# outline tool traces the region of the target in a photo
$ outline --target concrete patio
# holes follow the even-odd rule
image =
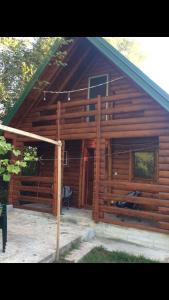
[[[2,240],[0,237],[0,263],[31,263],[48,262],[52,262],[54,258],[56,246],[56,220],[53,216],[48,214],[38,213],[26,210],[12,209],[8,212],[8,240],[5,254],[1,253],[2,245]],[[77,225],[71,222],[61,222],[61,234],[60,247],[61,253],[67,249],[71,248],[71,243],[78,241],[82,237],[85,232],[85,226]]]
[[[61,218],[61,230],[60,253],[64,253],[71,249],[72,244],[79,242],[81,242],[79,252],[75,250],[73,256],[75,261],[84,255],[94,247],[100,245],[111,251],[124,251],[130,254],[137,255],[143,255],[148,258],[158,260],[162,262],[169,262],[169,235],[160,234],[129,228],[100,223],[96,225],[92,220],[91,215],[91,211],[74,209],[63,210],[64,215]],[[5,254],[1,253],[2,245],[2,241],[0,236],[0,263],[50,263],[54,261],[56,245],[56,219],[52,215],[24,210],[15,209],[11,208],[8,213],[8,240]]]

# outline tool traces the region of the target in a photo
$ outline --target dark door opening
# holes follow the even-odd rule
[[[87,149],[87,157],[86,166],[85,187],[86,185],[85,192],[85,208],[92,208],[93,200],[93,193],[94,175],[94,149]]]

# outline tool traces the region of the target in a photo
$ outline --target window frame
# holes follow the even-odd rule
[[[132,182],[136,182],[153,183],[157,183],[158,165],[158,151],[154,149],[151,149],[153,150],[133,151],[131,153],[130,165],[131,167],[131,180]],[[135,164],[135,153],[137,153],[138,152],[144,152],[148,153],[146,152],[154,153],[154,175],[152,179],[141,178],[139,177],[135,177],[134,172],[135,174],[134,170]]]

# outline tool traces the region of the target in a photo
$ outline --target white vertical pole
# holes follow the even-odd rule
[[[57,189],[58,187],[57,196],[57,237],[56,254],[56,261],[59,261],[59,254],[60,238],[60,219],[61,203],[61,168],[62,164],[61,159],[61,154],[62,144],[60,140],[58,143],[58,182]]]

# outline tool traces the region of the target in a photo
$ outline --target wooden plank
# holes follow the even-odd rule
[[[150,184],[144,183],[129,182],[121,181],[118,182],[114,180],[110,181],[102,181],[102,186],[110,186],[115,187],[119,189],[131,191],[135,190],[139,190],[144,192],[148,192],[155,193],[164,192],[168,193],[169,191],[169,186],[165,185]]]
[[[119,106],[112,108],[102,110],[101,113],[103,115],[109,115],[119,113],[134,112],[147,110],[151,110],[153,108],[154,110],[159,109],[157,106],[157,108],[153,105],[148,104],[147,106],[146,104],[144,105],[136,104],[131,106],[127,105]]]
[[[165,222],[159,222],[159,227],[162,229],[169,230],[169,223]]]
[[[15,200],[23,202],[24,201],[28,201],[32,203],[37,203],[48,204],[52,204],[52,198],[41,197],[25,196],[19,195],[21,196],[16,197]]]
[[[102,133],[102,137],[106,138],[123,138],[132,137],[130,138],[139,137],[154,137],[162,135],[168,135],[169,133],[169,129],[155,129],[157,130],[132,130],[128,131],[110,132],[106,132]],[[134,129],[134,127],[132,128]]]
[[[135,93],[127,93],[120,95],[111,95],[107,97],[102,97],[101,100],[102,102],[106,102],[117,101],[126,99],[127,101],[127,99],[140,98],[146,96],[146,94],[145,93],[137,92]]]
[[[33,139],[42,141],[56,145],[58,145],[58,142],[51,139],[50,139],[37,135],[21,130],[6,126],[0,124],[0,128],[1,130],[17,134],[31,138],[33,138]]]
[[[20,191],[29,191],[33,192],[46,193],[52,193],[53,195],[53,190],[51,188],[45,187],[33,186],[29,186],[15,185],[15,190]]]
[[[34,211],[48,213],[52,213],[52,209],[50,208],[45,208],[31,207],[27,205],[23,204],[25,205],[18,205],[14,203],[13,206],[15,208],[24,209]]]
[[[169,129],[169,121],[168,123],[164,122],[160,123],[159,122],[153,123],[149,123],[143,124],[145,123],[139,123],[138,121],[138,123],[134,125],[134,130],[143,130],[160,129],[164,128],[165,129]],[[131,124],[127,125],[126,123],[125,125],[121,125],[107,126],[102,127],[102,132],[123,131],[127,131],[131,130],[132,126]]]
[[[135,197],[126,195],[108,194],[101,194],[100,192],[99,196],[101,200],[105,200],[110,202],[109,203],[113,202],[124,201],[131,203],[142,204],[147,205],[162,206],[166,208],[167,207],[169,207],[169,201],[165,200],[163,200],[156,198],[140,197]],[[167,195],[169,196],[169,194]],[[169,199],[169,197],[167,198]]]
[[[49,183],[53,183],[53,177],[48,177],[32,176],[20,176],[16,175],[14,178],[15,181],[28,182],[36,182]]]
[[[125,208],[111,207],[100,206],[100,211],[103,211],[105,213],[112,213],[112,214],[128,216],[135,217],[152,220],[155,221],[168,221],[169,223],[169,215],[163,215],[163,214],[146,211],[138,210],[129,209]]]

